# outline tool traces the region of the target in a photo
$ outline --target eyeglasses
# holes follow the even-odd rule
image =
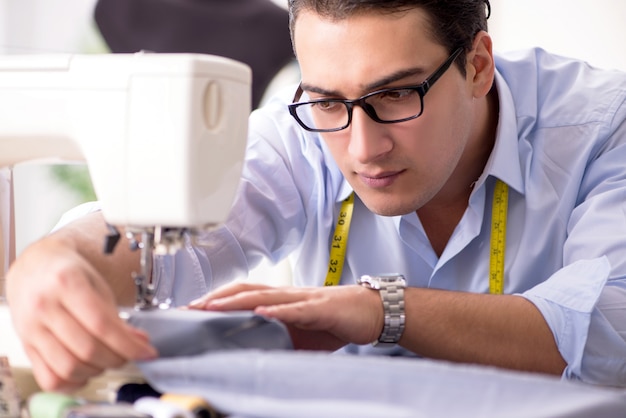
[[[423,113],[423,98],[436,81],[442,76],[464,49],[460,47],[454,51],[444,63],[419,85],[383,89],[372,92],[354,100],[334,99],[321,99],[302,102],[298,102],[304,93],[300,85],[297,90],[292,104],[288,105],[290,113],[305,130],[315,132],[333,132],[345,129],[350,125],[354,106],[360,106],[370,118],[377,122],[386,124],[403,122],[417,118]],[[309,113],[314,121],[310,122]]]

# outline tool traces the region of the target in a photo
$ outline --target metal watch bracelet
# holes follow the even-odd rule
[[[405,325],[404,290],[404,285],[389,284],[380,288],[379,292],[383,303],[384,313],[384,327],[377,341],[373,343],[377,346],[396,345],[403,333]]]
[[[403,275],[399,274],[391,274],[389,275],[364,275],[357,279],[357,283],[374,290],[378,290],[383,305],[384,317],[384,322],[383,329],[378,339],[372,343],[375,347],[387,347],[395,345],[400,339],[403,333],[405,326],[405,313],[404,290],[406,286],[406,281]]]

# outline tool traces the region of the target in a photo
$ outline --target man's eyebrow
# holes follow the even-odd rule
[[[303,91],[308,92],[317,93],[321,95],[328,96],[340,96],[340,93],[336,91],[328,90],[303,82],[301,82],[300,86]]]
[[[370,83],[364,86],[364,91],[372,91],[381,88],[394,82],[402,80],[406,78],[412,77],[424,74],[425,72],[424,68],[413,68],[399,71],[391,74],[383,78]]]
[[[411,77],[424,74],[425,72],[424,68],[417,67],[396,72],[362,86],[363,94],[382,88],[392,83]],[[341,97],[343,95],[339,92],[334,90],[328,90],[302,81],[301,86],[303,91],[320,94],[320,95]]]

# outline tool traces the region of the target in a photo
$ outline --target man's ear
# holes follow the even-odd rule
[[[471,85],[472,91],[475,98],[480,98],[485,96],[490,90],[493,84],[495,72],[495,63],[492,50],[492,39],[486,31],[481,31],[475,36],[472,49],[467,55],[466,65],[467,71],[467,80]]]

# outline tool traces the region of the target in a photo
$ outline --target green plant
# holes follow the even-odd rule
[[[70,164],[66,165],[55,165],[50,168],[54,177],[69,188],[82,201],[91,201],[96,200],[96,196],[92,184],[87,166],[78,164]]]

